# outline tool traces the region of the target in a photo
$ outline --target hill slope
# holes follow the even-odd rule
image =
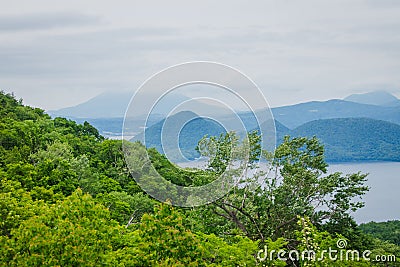
[[[378,120],[382,120],[395,123],[400,124],[400,107],[391,107],[372,105],[362,104],[340,100],[331,100],[327,101],[315,101],[293,105],[275,108],[272,109],[273,114],[275,119],[279,121],[287,127],[293,129],[305,123],[316,120],[322,119],[345,118],[369,118]]]
[[[307,123],[289,132],[291,136],[306,136],[310,137],[315,135],[325,144],[326,158],[329,161],[364,161],[368,160],[391,161],[400,161],[400,125],[395,124],[383,121],[364,118],[341,118],[337,119],[318,120]]]
[[[153,147],[162,153],[167,153],[169,158],[172,160],[180,162],[186,161],[186,159],[193,159],[200,156],[198,152],[195,149],[199,140],[206,135],[216,136],[226,132],[224,128],[219,124],[212,120],[200,117],[195,113],[188,111],[182,111],[163,120],[149,127],[145,131],[131,139],[131,141],[140,141],[149,148]],[[179,153],[178,147],[180,148],[183,155]]]
[[[281,143],[285,135],[289,135],[292,137],[308,137],[317,136],[325,146],[325,156],[327,161],[332,162],[369,161],[400,161],[400,125],[383,121],[365,118],[340,118],[336,119],[317,120],[306,123],[292,130],[289,129],[277,121],[275,122],[276,128],[277,145]],[[191,159],[200,156],[194,149],[201,138],[205,135],[218,135],[226,131],[220,125],[213,121],[205,119],[198,118],[185,125],[179,135],[179,146],[187,159]],[[178,144],[173,140],[178,140],[178,133],[172,129],[162,128],[164,124],[164,120],[150,127],[146,131],[146,147],[154,147],[163,154],[166,148],[174,156],[170,159],[177,161],[183,161],[177,150]],[[180,125],[190,117],[194,117],[195,113],[183,112],[176,115],[172,120],[174,125]],[[165,138],[164,141],[164,147],[161,146],[161,130],[163,129]],[[139,140],[143,141],[143,133],[132,139],[132,141]]]
[[[117,93],[104,93],[97,96],[85,102],[72,107],[65,108],[57,110],[53,110],[46,112],[53,117],[60,116],[58,117],[77,118],[100,118],[121,117],[125,114],[126,108],[132,96],[132,92],[121,92]]]

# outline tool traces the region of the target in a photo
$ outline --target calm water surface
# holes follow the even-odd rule
[[[362,223],[372,221],[383,221],[400,219],[400,162],[370,162],[368,163],[352,163],[330,164],[329,168],[329,172],[341,172],[344,174],[355,173],[359,171],[362,173],[370,173],[367,177],[367,184],[370,188],[370,190],[367,194],[363,196],[363,201],[365,202],[365,206],[352,214],[358,223]],[[182,167],[198,167],[199,164],[190,163],[178,164]]]
[[[365,207],[352,214],[358,223],[373,221],[383,221],[400,219],[400,162],[378,162],[376,163],[357,163],[335,164],[330,164],[329,171],[332,172],[339,171],[345,174],[361,171],[363,173],[369,173],[368,178],[367,185],[370,186],[370,191],[362,198],[365,202]]]

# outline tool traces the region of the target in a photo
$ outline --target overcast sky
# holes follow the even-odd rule
[[[194,60],[216,61],[233,66],[251,77],[259,86],[272,106],[277,106],[312,100],[323,100],[333,98],[342,98],[350,94],[385,89],[400,98],[400,1],[395,0],[291,1],[284,0],[270,1],[172,1],[80,1],[29,1],[0,1],[0,89],[9,92],[13,92],[27,104],[41,107],[47,110],[76,105],[106,91],[135,91],[141,83],[154,73],[171,65]]]

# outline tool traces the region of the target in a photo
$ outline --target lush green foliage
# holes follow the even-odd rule
[[[326,175],[323,148],[316,138],[288,138],[273,152],[260,151],[259,138],[255,131],[247,136],[250,149],[250,162],[244,167],[247,171],[244,182],[223,198],[209,205],[190,209],[174,208],[167,204],[158,203],[141,190],[131,176],[124,159],[121,141],[104,139],[95,128],[86,122],[81,125],[63,118],[52,119],[41,110],[24,106],[12,96],[1,92],[0,97],[0,266],[93,266],[97,265],[118,266],[254,266],[259,265],[274,266],[315,264],[301,261],[283,261],[275,257],[267,262],[257,261],[257,253],[265,246],[278,250],[303,249],[309,244],[307,240],[322,248],[333,246],[338,237],[346,238],[351,248],[361,249],[370,248],[377,254],[389,253],[399,255],[398,246],[364,235],[358,228],[348,213],[363,206],[357,198],[367,190],[364,184],[366,176],[360,173],[344,176],[339,173]],[[230,164],[228,158],[233,150],[238,154],[245,147],[234,133],[203,139],[201,151],[213,151],[214,155],[207,169],[203,171],[185,170],[178,168],[154,149],[147,150],[153,165],[162,176],[174,183],[189,186],[203,185],[215,179]],[[267,174],[256,168],[256,163],[263,155],[271,164],[271,172]],[[137,151],[137,158],[131,159],[140,163],[144,148],[140,143],[126,143]],[[140,166],[132,171],[136,175],[151,179],[151,174]],[[329,207],[324,210],[319,209],[318,202]],[[306,223],[298,224],[299,218],[304,218]],[[338,267],[349,263],[336,262]]]
[[[392,220],[394,221],[380,222],[371,222],[363,224],[360,225],[360,229],[364,232],[373,236],[374,237],[397,245],[400,246],[400,221],[398,220]]]
[[[119,227],[117,222],[110,219],[110,215],[107,209],[93,201],[89,195],[83,195],[79,189],[68,197],[61,201],[51,204],[45,203],[38,201],[27,200],[35,209],[32,216],[21,222],[18,228],[13,228],[9,236],[2,236],[1,262],[8,263],[13,266],[76,266],[83,265],[94,266],[103,264],[105,255],[112,250],[112,245],[109,240],[118,235]]]

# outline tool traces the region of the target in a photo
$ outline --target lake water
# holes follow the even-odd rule
[[[400,220],[400,162],[370,162],[366,163],[352,163],[330,164],[328,172],[342,172],[343,174],[356,173],[360,171],[362,173],[369,173],[366,184],[371,188],[362,199],[365,203],[365,206],[352,214],[357,223],[363,223],[373,221],[377,222],[391,220]],[[193,162],[178,164],[182,167],[199,167],[197,166],[206,164],[196,164]]]
[[[362,223],[372,221],[383,221],[400,219],[400,162],[375,162],[373,163],[355,163],[335,164],[331,164],[329,168],[329,172],[339,171],[345,174],[350,173],[354,173],[360,171],[363,173],[369,173],[368,178],[367,185],[370,186],[370,191],[362,198],[365,202],[365,206],[352,215],[358,223]]]

